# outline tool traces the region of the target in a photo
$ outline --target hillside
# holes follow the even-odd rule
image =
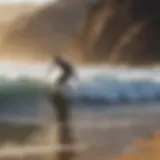
[[[112,64],[116,64],[145,65],[151,65],[157,63],[159,63],[160,59],[159,45],[160,37],[160,19],[159,0],[148,1],[150,0],[103,0],[95,7],[91,8],[85,23],[84,28],[81,33],[79,37],[83,43],[81,46],[85,51],[84,58],[86,61],[101,62],[107,62]]]
[[[76,62],[91,63],[103,63],[135,65],[154,65],[159,63],[160,59],[159,45],[158,43],[160,39],[160,18],[159,1],[157,0],[111,0],[99,0],[96,4],[94,0],[89,1],[77,1],[69,0],[67,1],[61,1],[61,3],[47,5],[32,13],[24,17],[22,15],[11,23],[10,24],[7,31],[0,44],[0,49],[1,57],[6,57],[10,58],[15,57],[22,59],[32,59],[41,60],[48,59],[51,55],[60,53]]]

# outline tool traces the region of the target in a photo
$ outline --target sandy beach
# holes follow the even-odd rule
[[[133,144],[140,140],[148,140],[152,139],[154,134],[160,129],[160,124],[156,123],[160,121],[160,112],[159,103],[155,103],[137,104],[117,106],[112,107],[108,108],[100,105],[98,109],[90,109],[86,106],[80,111],[76,111],[76,108],[72,113],[72,122],[73,133],[78,143],[84,145],[84,148],[80,151],[75,159],[79,160],[83,159],[85,160],[89,159],[98,160],[104,159],[108,157],[112,157],[119,156],[126,153],[135,151]],[[48,157],[54,152],[51,144],[44,142],[46,141],[45,137],[50,134],[52,138],[54,137],[53,132],[46,132],[46,128],[44,133],[42,127],[41,129],[35,126],[17,126],[3,123],[0,124],[1,128],[1,133],[0,140],[2,145],[6,140],[8,147],[5,151],[3,147],[0,151],[0,156],[2,160],[5,158],[14,160],[14,157],[20,157],[20,159],[41,159],[38,157]],[[34,137],[43,137],[42,139],[38,138],[34,142]],[[7,143],[7,137],[9,141]],[[41,141],[38,145],[38,141]]]

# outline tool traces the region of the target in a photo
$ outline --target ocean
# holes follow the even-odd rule
[[[64,92],[70,100],[71,104],[72,121],[71,121],[76,139],[85,146],[85,150],[78,159],[89,159],[96,160],[132,150],[132,142],[138,139],[149,137],[159,129],[160,125],[157,123],[160,119],[160,109],[159,105],[160,95],[160,69],[154,68],[132,68],[101,66],[91,66],[85,67],[77,66],[77,72],[80,78],[76,79],[72,79],[69,83],[68,88],[64,88]],[[0,68],[0,123],[28,125],[42,126],[46,124],[51,124],[54,131],[55,119],[54,112],[48,99],[51,90],[54,90],[54,83],[60,72],[60,71],[56,69],[51,76],[46,76],[48,65],[34,64],[36,65],[1,63]],[[1,150],[0,150],[0,154],[9,154]],[[15,150],[13,154],[17,154]]]

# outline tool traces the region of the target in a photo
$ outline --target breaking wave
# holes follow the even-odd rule
[[[119,69],[103,68],[99,69],[89,68],[85,69],[81,68],[82,69],[78,69],[79,75],[79,80],[71,80],[70,84],[71,88],[70,92],[67,92],[67,95],[73,102],[78,103],[118,103],[126,101],[127,102],[131,102],[152,100],[156,99],[157,101],[160,97],[160,81],[159,70],[153,69]],[[39,77],[25,76],[20,76],[16,78],[9,78],[5,75],[0,75],[0,98],[2,99],[16,97],[20,96],[27,97],[35,97],[48,95],[50,90],[52,87],[50,83],[44,79]]]

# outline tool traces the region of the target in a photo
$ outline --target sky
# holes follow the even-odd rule
[[[41,4],[53,1],[57,1],[55,0],[0,0],[0,4],[8,4],[15,3],[19,3],[28,2],[26,3],[30,2],[39,3]]]

